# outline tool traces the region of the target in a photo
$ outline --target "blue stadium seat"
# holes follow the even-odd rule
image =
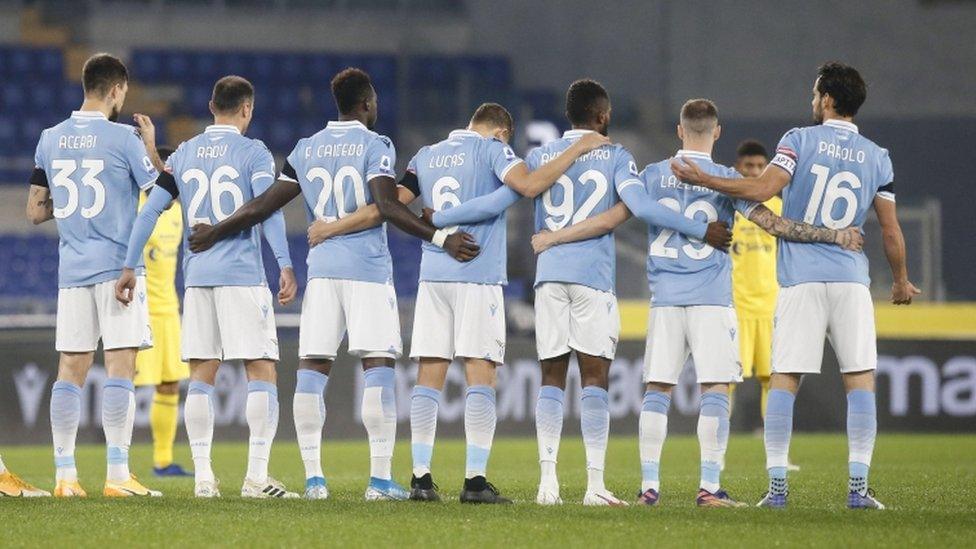
[[[78,109],[82,104],[84,97],[82,86],[80,84],[69,82],[62,82],[60,93],[60,110],[66,115],[72,111]]]
[[[165,81],[164,54],[157,50],[136,50],[132,52],[131,61],[132,77],[144,83],[153,84]]]
[[[14,80],[8,80],[0,89],[0,106],[7,112],[22,112],[27,108],[28,93],[24,86],[20,83]]]

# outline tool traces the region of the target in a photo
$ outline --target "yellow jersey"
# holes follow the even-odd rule
[[[776,263],[777,243],[776,238],[737,212],[734,223],[731,250],[733,269],[733,289],[736,311],[739,318],[759,318],[770,317],[774,315],[778,289],[776,274]],[[779,216],[782,211],[782,198],[774,196],[763,204]]]
[[[144,251],[149,312],[153,315],[179,314],[179,302],[175,286],[179,250],[182,240],[183,226],[181,204],[175,200],[171,207],[162,213],[148,241]],[[145,201],[145,193],[140,198],[140,209]]]

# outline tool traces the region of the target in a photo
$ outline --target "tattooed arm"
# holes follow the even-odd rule
[[[53,209],[53,201],[48,187],[32,184],[30,188],[26,211],[28,219],[34,224],[37,225],[54,218]]]
[[[863,238],[857,227],[850,227],[840,230],[818,227],[778,216],[768,208],[761,204],[753,209],[749,216],[749,220],[757,224],[771,235],[788,240],[800,242],[818,242],[835,244],[847,250],[859,251],[863,244]]]

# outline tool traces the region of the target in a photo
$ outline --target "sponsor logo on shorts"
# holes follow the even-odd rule
[[[489,307],[491,316],[495,316],[497,309],[497,304],[490,304]]]
[[[730,339],[735,339],[736,331],[736,329],[735,328],[731,328],[730,330],[729,328]]]

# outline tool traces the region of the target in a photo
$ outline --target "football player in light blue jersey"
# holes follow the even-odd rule
[[[469,262],[458,262],[433,243],[424,243],[410,357],[419,361],[418,377],[411,402],[411,426],[414,466],[410,499],[425,501],[440,500],[430,471],[439,399],[451,361],[457,357],[464,362],[468,384],[465,400],[465,430],[467,442],[467,458],[464,486],[460,497],[461,503],[509,503],[485,477],[496,422],[495,403],[496,366],[503,364],[506,335],[502,286],[507,283],[507,239],[505,212],[461,227],[479,244],[479,255]],[[531,172],[507,144],[515,127],[511,116],[503,106],[486,102],[475,111],[467,128],[453,131],[445,140],[423,148],[412,158],[399,185],[413,196],[422,198],[427,217],[491,193],[507,184],[527,194],[537,195],[563,173],[577,157],[609,142],[597,133],[580,140],[555,161]],[[459,230],[457,226],[441,231],[449,235]]]
[[[35,225],[55,218],[59,235],[59,284],[56,335],[56,348],[60,353],[58,377],[53,387],[50,409],[56,469],[55,497],[86,496],[78,480],[74,454],[76,435],[81,413],[81,390],[101,338],[108,377],[102,388],[102,420],[107,447],[107,476],[103,494],[107,496],[158,496],[162,494],[148,489],[133,478],[128,469],[128,452],[133,429],[135,360],[138,349],[152,347],[144,276],[132,278],[139,300],[127,309],[112,300],[113,284],[122,268],[126,247],[125,239],[135,220],[140,189],[151,187],[161,165],[155,150],[148,152],[136,129],[116,122],[127,93],[128,72],[122,61],[108,54],[97,54],[86,61],[83,70],[84,103],[68,120],[43,131],[37,146],[26,215]]]
[[[765,440],[770,489],[759,506],[785,507],[787,500],[786,469],[794,400],[802,374],[820,373],[824,338],[828,335],[840,365],[848,400],[849,480],[848,507],[884,509],[868,487],[868,475],[876,434],[875,371],[877,363],[876,337],[866,254],[817,243],[782,243],[778,250],[778,276],[781,289],[778,299],[773,338],[772,375],[765,422]],[[874,207],[882,230],[885,252],[893,274],[892,302],[906,305],[920,292],[908,279],[903,236],[896,216],[892,166],[887,151],[859,134],[853,119],[866,97],[866,84],[855,68],[838,63],[821,65],[813,89],[812,108],[816,126],[791,129],[780,141],[775,158],[760,177],[733,179],[712,175],[690,160],[672,161],[673,172],[681,179],[721,191],[736,198],[763,201],[783,191],[783,217],[830,229],[862,228],[868,209]]]
[[[731,260],[726,253],[698,240],[656,225],[649,225],[648,279],[652,296],[643,377],[646,384],[643,408],[640,418],[640,447],[643,479],[639,504],[655,505],[659,498],[659,463],[667,427],[667,415],[671,394],[689,354],[693,356],[697,377],[702,389],[698,433],[701,450],[701,471],[700,488],[696,501],[699,506],[742,506],[721,489],[719,474],[727,443],[729,415],[728,387],[740,380],[741,372],[732,295]],[[671,173],[668,160],[648,165],[640,175],[649,198],[690,218],[732,225],[736,210],[774,235],[807,241],[846,242],[855,248],[860,246],[861,238],[857,230],[835,231],[780,219],[764,206],[750,201],[733,199],[706,188],[681,182]],[[675,156],[697,159],[707,172],[735,178],[735,170],[712,162],[711,151],[721,132],[716,106],[708,99],[693,99],[685,103],[681,110],[677,134],[683,145]],[[627,219],[611,211],[544,237],[565,243],[606,233],[605,224]]]
[[[290,260],[283,216],[280,212],[264,222],[263,227],[239,232],[206,252],[194,252],[184,247],[183,269],[185,284],[181,355],[190,365],[191,380],[183,411],[195,469],[195,497],[213,498],[221,495],[210,463],[214,424],[214,384],[221,360],[244,360],[248,378],[246,413],[250,433],[248,465],[240,496],[248,498],[298,497],[268,475],[268,461],[279,417],[275,367],[279,356],[272,298],[265,276],[260,241],[262,233],[273,251],[281,271],[279,301],[283,305],[293,300],[297,289]],[[116,285],[116,298],[125,305],[133,302],[134,271],[160,214],[177,198],[181,202],[185,227],[213,224],[229,216],[249,199],[264,192],[274,180],[275,169],[273,156],[261,141],[244,137],[254,110],[254,87],[239,76],[226,76],[215,83],[210,106],[215,122],[197,136],[181,144],[169,158],[139,214],[130,236],[124,269]]]
[[[377,95],[366,72],[350,67],[334,76],[331,89],[341,116],[314,135],[299,141],[271,189],[214,226],[198,225],[190,239],[190,250],[201,251],[263,220],[296,197],[303,196],[309,221],[340,227],[333,237],[316,243],[308,254],[309,279],[302,307],[299,348],[300,361],[294,406],[296,430],[306,473],[306,498],[327,499],[328,491],[321,465],[321,440],[325,414],[324,394],[331,368],[343,338],[348,334],[348,351],[362,360],[365,387],[362,402],[362,418],[370,441],[370,480],[364,496],[368,500],[405,500],[409,493],[392,479],[391,464],[396,433],[395,360],[401,353],[399,314],[392,279],[392,267],[383,220],[388,218],[402,229],[430,242],[436,230],[409,211],[398,199],[394,176],[395,150],[390,139],[373,131],[377,116]],[[456,256],[473,257],[477,252],[466,234],[457,233],[439,241]]]
[[[546,505],[561,503],[556,465],[562,426],[564,390],[571,352],[577,353],[582,379],[581,426],[587,457],[588,487],[583,501],[584,505],[626,505],[604,486],[604,466],[609,424],[608,374],[619,333],[619,319],[614,292],[615,254],[612,234],[580,242],[557,245],[539,254],[536,282],[536,342],[542,369],[542,386],[538,398],[536,419],[542,475],[536,502]],[[700,238],[707,232],[717,245],[726,245],[731,234],[720,222],[712,225],[680,215],[648,198],[640,183],[635,162],[627,150],[616,144],[602,146],[578,157],[550,188],[536,197],[536,229],[554,230],[581,222],[613,207],[621,198],[643,218]],[[567,115],[573,127],[560,139],[532,151],[526,161],[533,170],[554,162],[592,133],[607,135],[611,111],[609,95],[598,82],[582,79],[572,84],[567,94]],[[474,222],[514,202],[520,195],[506,186],[496,192],[435,214],[433,220],[438,227]]]

